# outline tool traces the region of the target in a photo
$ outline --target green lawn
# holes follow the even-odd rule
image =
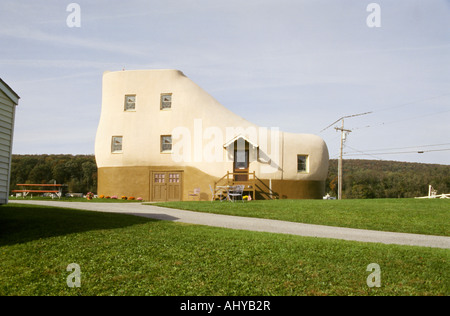
[[[206,201],[174,202],[159,203],[155,205],[172,208],[231,215],[275,219],[295,222],[364,229],[399,232],[450,236],[450,200],[445,199],[367,199],[365,200],[281,200],[238,202],[210,202]]]
[[[66,197],[56,198],[52,199],[51,197],[44,197],[36,196],[32,197],[28,196],[24,198],[22,197],[9,197],[9,200],[20,201],[33,201],[37,200],[46,201],[54,201],[71,202],[75,202],[98,203],[141,203],[144,201],[130,200],[122,200],[120,197],[116,199],[96,198],[90,199],[92,200],[87,200],[86,198],[78,197]]]
[[[450,266],[448,262],[450,250],[444,249],[364,243],[256,232],[250,232],[154,220],[128,215],[90,212],[70,209],[12,204],[0,207],[0,295],[254,295],[449,295]],[[366,280],[370,272],[366,272],[366,267],[371,263],[378,263],[381,269],[381,288],[367,287]],[[81,288],[69,288],[65,282],[70,273],[65,268],[71,263],[77,263],[81,269]]]

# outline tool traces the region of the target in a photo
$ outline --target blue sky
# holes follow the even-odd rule
[[[104,71],[143,69],[179,69],[230,110],[261,126],[279,127],[282,131],[317,134],[325,139],[332,159],[339,155],[339,133],[332,127],[322,130],[343,116],[367,112],[372,114],[345,119],[345,127],[352,130],[346,141],[346,158],[376,159],[450,164],[450,0],[407,0],[385,1],[343,0],[312,1],[286,0],[204,0],[118,1],[112,0],[76,1],[81,10],[81,27],[68,27],[66,20],[70,13],[65,10],[72,1],[52,0],[2,0],[0,4],[0,75],[21,97],[16,117],[13,153],[92,154],[101,105],[101,79]],[[369,27],[366,20],[371,13],[366,10],[371,2],[380,6],[380,27]]]

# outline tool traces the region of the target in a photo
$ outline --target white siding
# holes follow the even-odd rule
[[[0,204],[4,204],[8,201],[10,174],[11,153],[12,143],[12,139],[14,122],[14,118],[15,104],[4,92],[0,90]]]

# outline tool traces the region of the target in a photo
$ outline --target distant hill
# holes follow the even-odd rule
[[[401,162],[395,161],[365,160],[344,160],[343,165],[343,198],[396,198],[425,196],[428,195],[428,186],[431,185],[440,193],[450,193],[450,165],[445,165]],[[337,196],[337,188],[338,160],[330,160],[326,191],[333,196]]]
[[[450,193],[450,165],[444,165],[371,160],[344,160],[343,198],[398,198],[424,196],[428,194],[428,185],[430,184],[440,193]],[[97,191],[97,169],[94,155],[12,155],[11,189],[15,189],[16,183],[51,183],[55,182],[68,185],[68,191],[84,193]],[[326,192],[333,196],[337,196],[337,160],[331,160],[326,185]]]

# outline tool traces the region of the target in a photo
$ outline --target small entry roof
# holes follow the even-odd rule
[[[247,142],[254,147],[259,147],[259,145],[253,142],[245,136],[243,135],[237,135],[229,141],[224,144],[224,148],[226,148],[228,147],[239,139],[242,139]]]

